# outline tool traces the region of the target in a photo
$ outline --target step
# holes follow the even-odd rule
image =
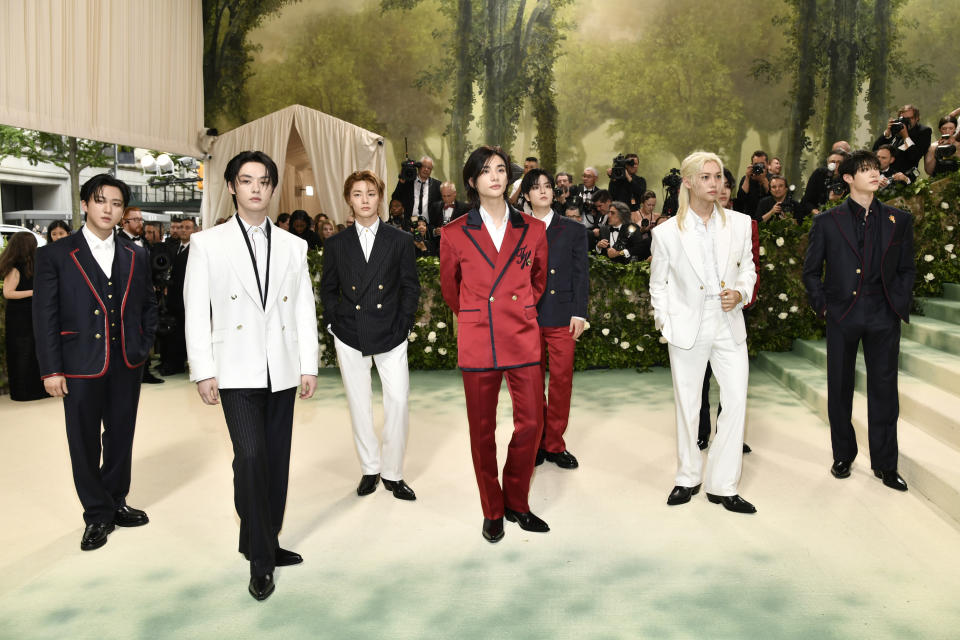
[[[960,528],[960,451],[943,445],[941,441],[907,420],[901,419],[898,425],[898,440],[899,450],[898,469],[912,491],[925,497],[945,519]],[[803,399],[823,420],[827,422],[826,372],[797,352],[776,353],[762,352],[755,360],[756,366],[779,380]],[[857,392],[854,396],[852,419],[861,453],[855,465],[869,466],[866,419],[867,411],[865,394]],[[824,444],[828,452],[830,444],[828,439]]]
[[[914,315],[910,319],[910,324],[901,324],[901,334],[904,339],[908,339],[945,352],[960,356],[960,325],[950,323],[930,317]]]
[[[950,323],[960,325],[960,301],[950,300],[939,298],[918,298],[924,316],[941,320]]]
[[[960,284],[944,283],[943,288],[943,298],[949,300],[956,301],[960,301]]]
[[[900,414],[902,419],[909,421],[956,450],[960,452],[960,397],[901,369],[898,375]],[[826,391],[826,341],[795,340],[794,345],[794,354],[806,359],[823,373],[824,395]],[[862,353],[859,353],[856,367],[855,388],[858,393],[866,394],[866,371]],[[923,347],[914,343],[917,348]],[[908,356],[908,360],[915,360]]]

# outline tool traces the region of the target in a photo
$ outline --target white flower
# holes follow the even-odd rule
[[[627,320],[635,320],[636,316],[633,312],[629,313],[625,316]]]
[[[785,243],[784,238],[782,237],[778,237],[775,242],[778,247],[783,247]]]
[[[439,355],[445,355],[447,354],[447,350],[446,349],[441,347],[437,351]]]
[[[641,345],[636,345],[636,350],[639,352],[643,352],[644,350],[643,346]]]
[[[795,313],[798,311],[798,307],[795,305],[794,305],[789,308],[789,312],[791,313]]]
[[[925,262],[931,262],[934,260],[934,256],[930,254],[926,254],[923,259],[924,259]]]
[[[665,337],[661,336],[659,338],[659,342],[663,344],[665,344],[667,343],[667,339]]]
[[[791,265],[795,265],[796,263],[795,259],[794,258],[790,258],[789,257],[788,262]]]
[[[427,353],[431,353],[432,351],[432,346],[427,345],[424,349],[424,352]]]
[[[589,321],[585,321],[584,324],[584,330],[589,330],[591,325],[590,325]]]
[[[619,338],[615,337],[614,336],[613,341],[612,339],[613,344],[617,344],[619,342]]]
[[[948,252],[953,252],[954,248],[954,244],[951,243],[944,246],[944,249]]]
[[[935,279],[935,277],[933,273],[929,272],[924,276],[925,281],[929,282]]]
[[[940,205],[943,210],[947,210],[949,209],[949,205],[946,201],[942,201]]]
[[[447,326],[445,322],[441,321],[436,324],[438,329],[443,329]]]
[[[773,271],[775,267],[774,264],[771,263],[767,263],[765,266],[766,269],[770,271]]]
[[[778,314],[778,318],[781,320],[785,320],[788,316],[789,315],[785,312],[782,312]]]
[[[610,319],[611,317],[611,313],[607,312],[608,313],[604,313],[603,317],[605,318],[603,319]]]
[[[604,336],[608,336],[610,332],[611,331],[607,328],[603,328],[601,331],[602,335]]]
[[[759,248],[758,252],[760,256],[764,256],[766,255],[766,251],[764,246],[761,245]]]
[[[416,333],[415,332],[411,332],[408,337],[408,339],[410,342],[414,342],[417,338],[418,337]]]
[[[421,321],[420,321],[416,323],[416,326],[420,327],[424,327],[425,325],[425,323]]]
[[[780,293],[778,296],[779,300],[784,301],[784,302],[788,301],[788,297],[787,294],[783,293]]]
[[[628,289],[623,289],[623,294],[627,296],[631,296],[632,295],[632,291]]]
[[[771,306],[769,307],[768,308],[768,312],[772,312],[773,311],[773,307]]]
[[[433,344],[436,340],[436,332],[432,331],[430,331],[427,336],[427,340]]]
[[[951,253],[950,255],[950,259],[953,260],[957,259],[957,258],[956,254]]]
[[[630,347],[630,343],[625,341],[620,343],[620,347],[624,350],[628,349]]]
[[[949,224],[946,228],[946,229],[948,232],[952,232],[954,230],[954,226],[950,225]]]

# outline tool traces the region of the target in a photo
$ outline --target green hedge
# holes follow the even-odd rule
[[[619,265],[592,255],[590,259],[590,281],[589,326],[577,346],[575,366],[578,370],[597,368],[646,368],[667,363],[667,350],[654,326],[648,291],[649,263]],[[789,221],[774,221],[760,225],[760,287],[757,301],[747,317],[749,352],[790,350],[794,338],[816,338],[823,335],[823,323],[809,310],[801,278],[802,265],[811,220],[798,227]],[[960,246],[958,211],[960,204],[960,174],[934,182],[925,179],[899,189],[887,202],[914,214],[917,278],[914,290],[915,299],[941,296],[943,282],[960,282],[960,263],[955,252]],[[416,327],[410,338],[408,357],[411,369],[451,369],[456,367],[456,340],[453,318],[440,293],[438,258],[419,258],[418,263],[422,292]],[[321,326],[321,362],[332,367],[337,363],[332,338]],[[308,256],[316,288],[319,284],[322,253],[316,251]],[[0,349],[0,392],[6,392],[5,349]],[[3,334],[3,316],[0,312],[0,341]],[[323,316],[317,294],[318,319]]]

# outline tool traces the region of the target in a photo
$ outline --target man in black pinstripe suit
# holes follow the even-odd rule
[[[402,469],[409,424],[408,398],[409,382],[407,359],[407,339],[417,311],[420,290],[416,267],[413,237],[408,233],[380,221],[379,213],[384,191],[384,183],[371,171],[357,171],[348,176],[344,188],[344,198],[352,210],[356,222],[352,228],[330,237],[326,243],[320,292],[326,328],[334,335],[340,369],[349,405],[356,449],[361,462],[362,477],[356,492],[361,496],[373,493],[381,477],[385,488],[398,499],[415,500],[415,492],[404,482]],[[384,422],[382,442],[377,437],[373,427],[371,368],[374,363],[377,367],[383,390]]]

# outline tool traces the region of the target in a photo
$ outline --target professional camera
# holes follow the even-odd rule
[[[626,230],[619,233],[617,241],[614,244],[612,248],[618,251],[623,251],[626,246],[626,242],[637,232],[638,228],[636,225],[631,223],[632,224],[627,225]]]
[[[150,247],[150,256],[152,275],[155,284],[160,284],[168,280],[174,257],[172,250],[164,243],[156,243]]]
[[[613,160],[613,164],[610,176],[611,180],[622,180],[626,179],[627,166],[630,161],[622,154],[618,154]]]
[[[832,176],[827,178],[826,183],[828,194],[834,194],[840,196],[844,195],[848,189],[848,185],[843,181]]]
[[[785,199],[780,204],[782,214],[794,214],[797,207],[797,203],[793,198],[795,189],[795,185],[790,185]]]
[[[662,180],[662,184],[666,192],[663,206],[661,216],[672,216],[676,214],[678,207],[678,198],[680,186],[682,185],[682,180],[679,168],[671,168],[668,174]]]
[[[751,170],[751,174],[755,176],[759,176],[764,174],[766,170],[766,164],[762,162],[757,163],[753,164]]]
[[[400,179],[406,182],[410,182],[416,179],[418,175],[418,172],[422,165],[422,163],[407,159],[401,163],[400,172]]]
[[[896,118],[890,126],[891,135],[898,135],[900,131],[904,129],[909,127],[910,123],[909,119],[905,117],[901,116]]]
[[[939,144],[935,150],[935,157],[937,160],[941,160],[952,157],[956,154],[957,150],[957,146],[954,144]]]

